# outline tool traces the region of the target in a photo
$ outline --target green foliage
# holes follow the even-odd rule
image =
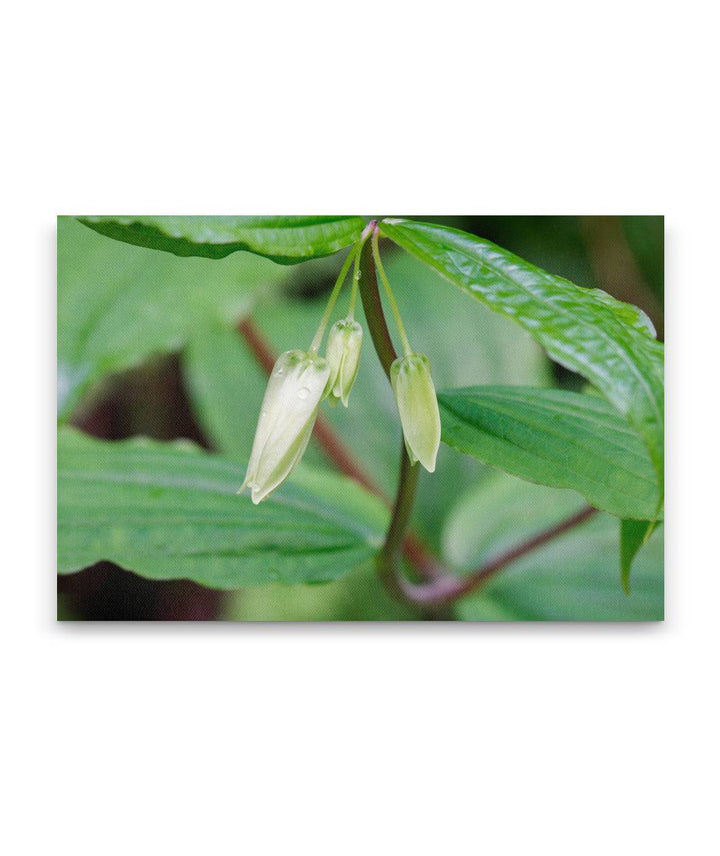
[[[284,269],[264,259],[245,253],[220,261],[193,258],[181,259],[104,238],[66,216],[58,219],[58,359],[59,413],[61,419],[69,417],[77,404],[97,383],[112,373],[138,365],[152,356],[179,350],[194,333],[210,324],[230,326],[250,311],[258,294],[285,279]]]
[[[630,579],[631,567],[638,552],[643,545],[649,539],[657,525],[655,521],[647,521],[630,519],[621,521],[620,544],[620,559],[621,583],[626,595],[630,595]]]
[[[235,495],[245,473],[236,465],[186,443],[164,444],[142,439],[113,443],[92,439],[70,428],[62,428],[58,439],[58,563],[61,574],[79,570],[100,560],[109,560],[152,579],[186,578],[211,587],[225,589],[276,582],[309,583],[336,579],[367,560],[381,543],[388,513],[381,503],[353,482],[330,473],[319,474],[306,467],[297,471],[293,480],[260,506],[254,507],[246,495]]]
[[[647,317],[635,307],[618,301],[599,289],[583,289],[540,269],[490,242],[454,229],[406,220],[389,220],[380,224],[383,234],[439,272],[444,277],[500,313],[514,320],[530,333],[558,363],[581,374],[593,383],[631,424],[646,444],[662,491],[664,462],[663,457],[664,419],[663,346],[653,338],[654,331]]]
[[[653,469],[644,445],[626,422],[607,402],[595,395],[587,395],[561,390],[546,390],[523,387],[498,387],[487,386],[441,391],[438,395],[441,411],[444,442],[488,464],[525,479],[558,488],[578,490],[593,506],[621,517],[651,518],[658,506],[659,495]]]
[[[289,264],[329,255],[356,242],[365,224],[360,217],[252,216],[126,216],[122,217],[80,217],[80,221],[100,233],[117,240],[143,247],[165,251],[180,256],[195,256],[218,259],[241,250],[247,250],[280,263]]]
[[[463,620],[504,621],[520,620],[605,621],[661,620],[663,615],[662,540],[655,534],[635,561],[633,593],[628,599],[618,584],[618,561],[617,554],[618,520],[606,514],[600,513],[582,525],[515,562],[489,581],[480,591],[457,602],[456,615]],[[468,570],[552,525],[582,506],[575,494],[528,483],[499,473],[496,479],[470,491],[460,499],[449,515],[443,539],[445,559],[462,570]]]

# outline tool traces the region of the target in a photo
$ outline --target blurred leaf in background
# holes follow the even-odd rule
[[[602,512],[561,537],[523,557],[489,580],[480,591],[458,601],[455,607],[457,616],[464,620],[505,620],[616,621],[661,620],[663,616],[663,541],[657,531],[638,556],[633,567],[633,595],[627,598],[620,584],[618,550],[620,521]],[[492,480],[469,490],[457,502],[448,517],[443,538],[445,560],[461,572],[471,570],[484,559],[498,554],[527,537],[532,536],[583,506],[577,494],[536,485],[499,473]]]
[[[229,328],[249,312],[260,294],[287,278],[283,268],[250,253],[237,253],[223,260],[176,257],[170,254],[132,246],[99,235],[70,217],[59,217],[58,222],[58,408],[60,417],[65,420],[94,385],[113,373],[139,365],[154,355],[179,351],[196,329],[213,323]]]

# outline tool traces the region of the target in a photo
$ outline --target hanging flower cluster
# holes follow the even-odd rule
[[[354,318],[360,274],[359,262],[362,246],[367,237],[366,233],[350,252],[340,272],[317,331],[309,350],[289,350],[280,355],[273,368],[263,400],[245,480],[240,489],[250,488],[252,502],[257,505],[285,480],[302,457],[309,442],[321,402],[327,398],[333,404],[340,400],[348,408],[350,393],[358,372],[363,335],[362,327]],[[390,378],[397,404],[407,451],[413,465],[419,461],[429,472],[434,472],[440,440],[440,416],[428,358],[412,351],[388,280],[379,254],[377,232],[373,231],[372,246],[375,262],[396,320],[405,353],[391,364]],[[325,357],[319,355],[323,336],[342,286],[353,260],[355,264],[348,316],[333,323],[328,336]]]

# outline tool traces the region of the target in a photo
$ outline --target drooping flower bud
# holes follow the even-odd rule
[[[414,353],[396,359],[391,366],[391,381],[398,407],[407,451],[412,463],[418,461],[430,472],[434,472],[441,434],[441,424],[435,388],[432,380],[429,361],[425,355]]]
[[[264,397],[245,480],[240,490],[250,487],[252,503],[257,504],[280,485],[288,476],[301,458],[308,444],[329,376],[329,368],[326,360],[315,353],[292,349],[280,355],[274,366]]]
[[[330,371],[330,375],[328,383],[328,394],[341,401],[347,408],[349,394],[357,374],[359,363],[363,333],[361,325],[352,318],[336,321],[329,332],[326,356]]]

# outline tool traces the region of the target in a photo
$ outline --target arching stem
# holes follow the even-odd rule
[[[397,356],[387,325],[379,293],[376,271],[371,240],[365,240],[360,251],[360,270],[359,289],[368,326],[375,349],[381,364],[389,381],[391,366]],[[377,225],[376,221],[371,221],[368,227],[374,233]]]
[[[358,247],[356,243],[349,252],[341,269],[330,296],[316,333],[310,347],[311,351],[316,352],[319,350],[323,336],[348,271],[358,251]]]
[[[409,342],[394,294],[387,276],[384,270],[379,250],[379,239],[377,227],[374,227],[372,237],[372,246],[373,260],[377,268],[377,272],[382,282],[395,319],[405,355],[411,354],[412,352]]]
[[[404,538],[409,524],[416,493],[420,467],[411,464],[403,441],[398,486],[392,510],[391,522],[377,564],[379,576],[390,591],[402,598],[407,597],[400,585],[397,568]],[[397,356],[387,325],[379,293],[375,262],[377,255],[377,241],[376,222],[370,224],[373,234],[372,240],[366,240],[361,248],[359,266],[360,273],[359,288],[368,326],[378,357],[389,380],[391,366]]]

